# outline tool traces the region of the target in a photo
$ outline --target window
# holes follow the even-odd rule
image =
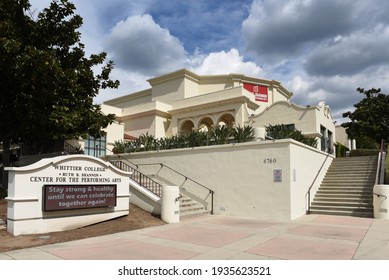
[[[295,124],[285,124],[287,125],[283,125],[285,126],[287,130],[294,130],[295,128]]]
[[[321,150],[328,153],[333,153],[333,133],[325,127],[323,126],[322,125],[320,129],[321,137]]]
[[[326,151],[326,128],[323,126],[320,127],[321,139],[321,151]]]
[[[96,138],[96,139],[90,136],[84,141],[84,154],[93,156],[98,157],[107,155],[106,154],[106,137],[104,136],[100,138]]]
[[[328,153],[332,153],[333,151],[333,141],[332,137],[333,139],[332,134],[333,134],[329,129],[327,132],[327,151]]]

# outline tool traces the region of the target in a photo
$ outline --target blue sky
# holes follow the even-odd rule
[[[383,0],[190,0],[73,0],[79,14],[84,18],[84,24],[80,31],[88,54],[104,51],[108,53],[109,58],[114,60],[116,66],[111,76],[121,81],[120,89],[101,92],[95,101],[98,103],[140,90],[148,88],[147,79],[183,68],[187,68],[199,74],[217,74],[240,73],[251,76],[280,81],[286,88],[293,92],[292,102],[302,106],[317,104],[324,100],[331,108],[335,119],[340,123],[348,120],[342,118],[342,113],[353,110],[353,105],[363,97],[355,91],[359,86],[367,89],[375,87],[387,92],[389,87],[389,18],[386,13],[389,9],[389,1]],[[49,5],[50,0],[29,0],[36,12]]]

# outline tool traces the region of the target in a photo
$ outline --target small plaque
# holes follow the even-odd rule
[[[276,169],[274,170],[273,171],[273,181],[276,182],[282,182],[282,170],[280,169]]]

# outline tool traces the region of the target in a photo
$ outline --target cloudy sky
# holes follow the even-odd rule
[[[364,97],[356,92],[356,88],[361,87],[368,89],[373,87],[380,88],[387,94],[389,86],[389,1],[383,0],[184,0],[72,0],[84,21],[81,31],[87,54],[105,51],[116,64],[111,78],[119,79],[121,83],[120,89],[102,92],[96,99],[96,103],[148,88],[147,79],[180,69],[186,68],[199,74],[217,74],[240,73],[251,76],[280,81],[285,87],[294,93],[292,101],[301,106],[317,104],[324,100],[331,108],[335,119],[340,123],[348,120],[342,118],[342,113],[353,110],[353,105]],[[49,6],[50,0],[29,0],[36,11]]]

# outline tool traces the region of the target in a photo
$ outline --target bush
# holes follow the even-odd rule
[[[254,139],[255,135],[253,127],[246,125],[242,127],[240,126],[234,127],[231,132],[232,137],[233,136],[235,144],[236,143],[241,143],[250,141]]]
[[[336,148],[336,156],[337,158],[342,157],[346,157],[346,152],[349,151],[349,148],[348,148],[339,142],[337,142],[335,146]]]
[[[216,126],[212,127],[208,133],[210,134],[211,141],[216,145],[228,144],[228,139],[229,139],[231,135],[231,129],[228,127],[224,125],[220,126]]]
[[[206,132],[195,130],[185,134],[179,133],[179,135],[170,137],[166,137],[158,139],[148,133],[140,135],[138,139],[127,142],[119,141],[115,141],[112,150],[114,154],[138,152],[144,151],[174,149],[194,147],[225,144],[233,142],[236,143],[241,143],[250,141],[254,139],[254,129],[250,126],[230,128],[226,126],[215,126]]]
[[[188,147],[193,147],[208,146],[210,142],[210,133],[206,132],[198,131],[199,130],[194,130],[182,136],[185,138],[185,142],[187,143]]]
[[[273,138],[274,139],[287,139],[289,138],[310,146],[316,148],[319,141],[315,138],[306,136],[302,134],[302,132],[294,128],[292,128],[283,124],[279,124],[281,125],[270,125],[265,127],[267,135]]]

